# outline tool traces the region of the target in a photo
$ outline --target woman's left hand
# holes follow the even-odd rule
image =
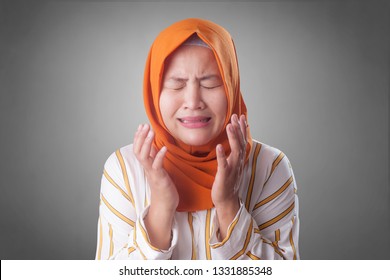
[[[247,128],[245,116],[241,114],[240,119],[234,113],[231,118],[231,123],[227,125],[226,129],[231,151],[230,155],[226,157],[225,152],[221,144],[217,145],[216,150],[218,167],[211,193],[213,202],[216,209],[220,227],[220,233],[222,240],[226,235],[227,228],[234,218],[239,209],[239,204],[238,191],[245,162],[247,139]]]

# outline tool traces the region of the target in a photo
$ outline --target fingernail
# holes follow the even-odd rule
[[[140,131],[142,127],[142,125],[141,123],[138,127],[137,131]]]
[[[147,138],[151,138],[153,133],[152,132],[151,130],[150,130],[147,135]]]
[[[143,128],[141,129],[146,130],[148,129],[148,124],[143,124]]]

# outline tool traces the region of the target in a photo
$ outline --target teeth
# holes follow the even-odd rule
[[[183,123],[193,123],[200,122],[204,123],[208,122],[209,119],[207,118],[205,119],[193,121],[186,120],[180,119],[179,120]]]

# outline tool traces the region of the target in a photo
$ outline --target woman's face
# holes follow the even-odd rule
[[[185,45],[180,47],[172,54],[168,58],[165,63],[165,67],[159,103],[161,114],[165,125],[173,137],[189,145],[198,146],[206,144],[217,137],[223,128],[227,112],[227,100],[222,79],[212,50],[205,47]]]

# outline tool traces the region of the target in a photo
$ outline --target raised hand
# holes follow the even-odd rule
[[[168,249],[170,245],[171,232],[174,214],[179,202],[179,196],[176,187],[169,175],[163,167],[163,160],[167,151],[165,146],[158,152],[153,145],[154,133],[148,124],[144,124],[139,126],[134,138],[133,147],[134,154],[143,167],[150,187],[151,195],[149,211],[144,220],[150,240],[152,245],[160,249]]]
[[[238,189],[240,183],[245,162],[245,158],[247,141],[247,137],[246,132],[247,128],[245,116],[241,115],[240,120],[235,113],[231,118],[231,123],[226,127],[231,153],[227,157],[221,144],[217,145],[216,150],[218,167],[214,183],[212,189],[212,200],[215,206],[220,227],[220,239],[223,240],[226,236],[227,228],[234,218],[238,211],[239,207]]]

